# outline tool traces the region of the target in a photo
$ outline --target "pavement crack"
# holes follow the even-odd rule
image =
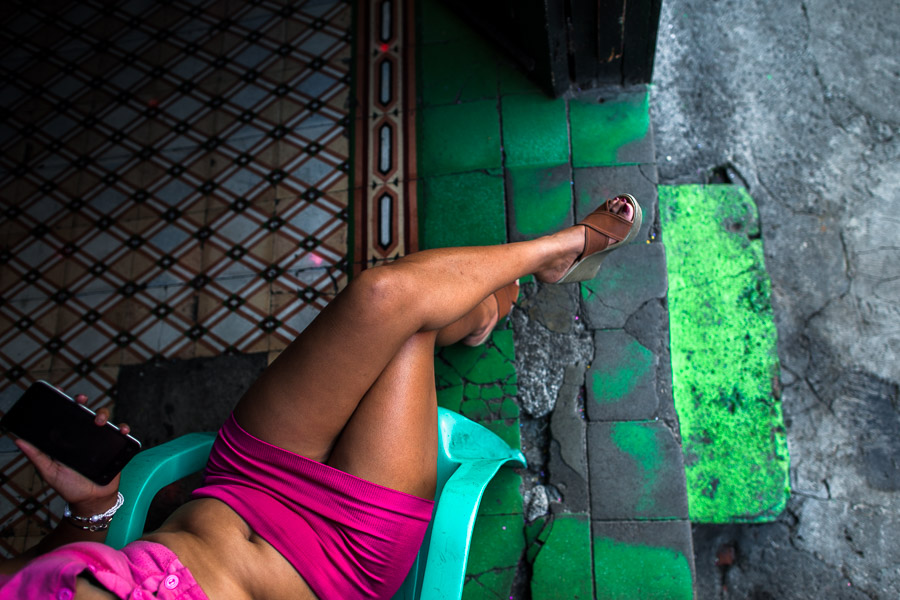
[[[831,415],[836,417],[836,414],[831,404],[825,399],[821,395],[817,390],[815,384],[811,380],[810,376],[805,376],[804,380],[813,396],[818,402],[820,404],[826,408]]]

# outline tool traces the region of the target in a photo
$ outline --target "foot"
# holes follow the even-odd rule
[[[516,281],[502,288],[482,301],[474,311],[472,316],[475,320],[475,325],[473,330],[461,340],[462,344],[473,347],[482,345],[500,320],[508,314],[518,298],[519,286],[518,279]]]
[[[480,345],[493,329],[499,321],[499,315],[498,306],[494,296],[492,295],[484,299],[474,310],[471,316],[476,322],[474,329],[459,342],[464,345],[474,347]]]
[[[580,223],[556,233],[553,237],[557,238],[562,248],[547,267],[534,273],[535,277],[538,281],[548,283],[557,283],[577,261],[583,258],[587,237],[587,227]],[[619,215],[630,222],[634,222],[635,210],[629,203],[617,196],[607,202],[609,212]],[[593,233],[608,240],[607,248],[611,248],[622,242],[598,232]]]

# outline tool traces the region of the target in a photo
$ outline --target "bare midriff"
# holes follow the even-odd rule
[[[188,568],[210,600],[294,599],[303,600],[316,600],[315,595],[297,571],[272,545],[255,533],[241,517],[225,504],[215,499],[197,499],[182,505],[158,530],[145,535],[140,539],[165,545],[176,554],[183,565]]]

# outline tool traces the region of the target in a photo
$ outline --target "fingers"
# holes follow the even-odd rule
[[[100,408],[97,412],[93,422],[98,426],[104,426],[110,421],[110,412],[108,408]],[[83,394],[78,394],[74,396],[74,400],[78,403],[83,405],[87,403],[88,399],[87,395]],[[130,426],[126,423],[121,423],[117,426],[124,435],[128,435],[131,431]]]
[[[100,408],[97,412],[94,421],[96,425],[100,426],[104,426],[109,421],[110,413],[109,408]]]

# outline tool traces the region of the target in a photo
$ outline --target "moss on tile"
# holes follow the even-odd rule
[[[781,404],[772,386],[778,377],[777,336],[769,297],[771,286],[765,268],[755,204],[744,188],[724,185],[703,186],[659,186],[661,221],[669,273],[669,308],[674,399],[682,433],[691,520],[697,522],[773,521],[783,509],[789,494],[789,462]]]

